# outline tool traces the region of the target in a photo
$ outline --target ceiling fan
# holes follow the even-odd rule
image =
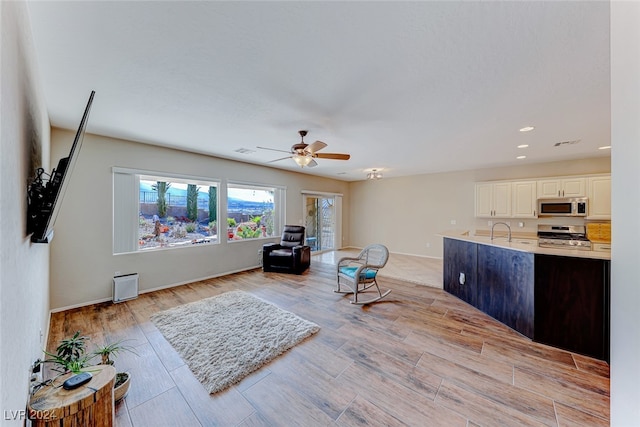
[[[311,144],[305,144],[304,139],[308,132],[307,130],[301,130],[298,132],[301,137],[300,143],[294,144],[289,151],[257,146],[257,148],[288,153],[291,155],[289,156],[270,161],[269,163],[291,158],[301,167],[313,167],[317,166],[316,158],[324,159],[343,160],[350,160],[350,154],[332,153],[317,153],[328,145],[321,141],[316,141]]]

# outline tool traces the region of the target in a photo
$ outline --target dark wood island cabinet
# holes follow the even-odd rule
[[[530,250],[522,250],[444,237],[443,289],[458,297],[515,330],[535,341],[604,360],[609,361],[609,293],[610,261],[605,259],[593,259],[585,256],[574,257],[536,253],[535,246]]]
[[[477,244],[453,239],[444,239],[443,243],[444,247],[444,260],[443,264],[444,290],[477,308]]]
[[[478,303],[477,308],[515,330],[530,338],[534,338],[534,254],[485,245],[478,245],[477,253],[478,257]]]
[[[610,260],[591,259],[544,255],[535,255],[535,341],[609,361],[609,348]]]

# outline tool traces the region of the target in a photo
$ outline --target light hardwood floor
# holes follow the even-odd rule
[[[365,307],[350,305],[347,297],[332,292],[335,283],[334,260],[339,254],[314,256],[310,270],[299,276],[255,270],[141,295],[137,299],[118,304],[104,303],[53,314],[48,344],[52,351],[59,340],[80,330],[98,345],[105,340],[132,339],[139,355],[123,354],[116,361],[117,370],[129,370],[133,377],[130,393],[116,408],[117,427],[137,426],[427,426],[604,426],[609,424],[609,368],[607,363],[534,343],[440,289],[391,278],[381,278],[381,285],[393,291],[384,301]],[[321,331],[227,390],[214,395],[208,394],[148,318],[154,312],[236,289],[241,289],[320,325]],[[419,271],[426,267],[425,277],[441,277],[441,263],[416,257],[401,260]]]
[[[390,253],[389,259],[386,265],[379,273],[381,277],[403,280],[408,282],[426,285],[442,289],[442,282],[443,272],[441,259],[426,257],[414,256],[402,254]],[[332,264],[336,265],[340,258],[348,256],[353,257],[359,255],[360,249],[349,248],[339,250],[331,251],[313,255],[313,259],[319,262]]]

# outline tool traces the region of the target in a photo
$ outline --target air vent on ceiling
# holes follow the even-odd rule
[[[245,148],[241,148],[234,150],[234,151],[241,154],[251,154],[256,152],[255,150]]]
[[[559,142],[554,144],[555,147],[557,147],[565,145],[572,145],[581,142],[580,138],[576,140],[572,140]]]

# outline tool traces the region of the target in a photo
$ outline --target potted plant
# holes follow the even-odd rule
[[[114,366],[114,361],[111,357],[116,357],[119,353],[128,352],[138,355],[132,347],[124,344],[127,340],[120,340],[113,343],[98,347],[93,353],[95,355],[101,357],[101,364]],[[131,376],[129,372],[116,372],[116,379],[114,385],[114,400],[117,402],[127,395],[130,385]]]
[[[237,224],[234,218],[227,218],[227,222],[228,226],[227,231],[228,239],[232,239],[234,237],[235,231],[234,231]]]
[[[86,367],[93,355],[86,355],[86,343],[90,338],[80,335],[80,331],[77,331],[71,338],[63,339],[57,348],[55,354],[44,351],[49,358],[44,360],[44,363],[50,363],[54,364],[53,370],[62,374],[70,372],[76,374]]]
[[[132,347],[125,344],[126,340],[121,340],[98,347],[91,353],[86,353],[86,344],[89,340],[89,337],[80,335],[80,331],[77,331],[71,338],[63,339],[56,349],[56,353],[44,352],[49,357],[42,362],[54,364],[52,370],[64,374],[70,372],[76,374],[85,370],[90,364],[91,361],[100,355],[100,364],[115,365],[112,358],[123,352],[129,352],[138,355]],[[114,387],[114,398],[116,402],[123,398],[129,390],[131,375],[127,372],[117,372]]]

